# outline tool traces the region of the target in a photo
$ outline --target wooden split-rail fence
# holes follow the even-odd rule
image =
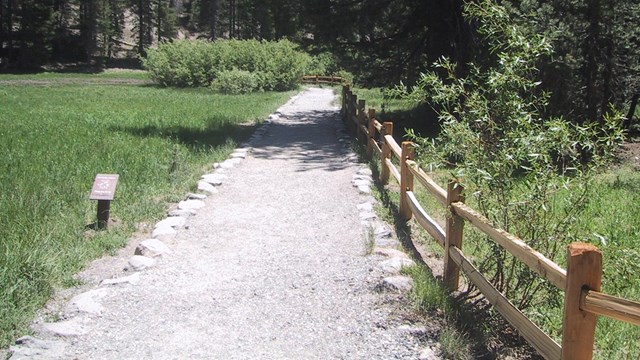
[[[482,215],[464,203],[461,185],[454,180],[449,183],[446,190],[440,187],[414,160],[413,143],[407,142],[397,143],[393,137],[393,122],[378,122],[374,109],[365,110],[365,100],[359,100],[346,84],[342,90],[342,115],[349,129],[365,144],[369,156],[379,158],[381,165],[379,180],[382,184],[387,184],[391,176],[397,180],[400,186],[399,214],[406,220],[415,219],[444,249],[444,270],[443,281],[446,287],[453,291],[458,290],[460,270],[478,288],[497,311],[546,359],[578,360],[592,359],[597,315],[601,315],[640,326],[640,303],[601,293],[602,255],[596,246],[583,243],[571,243],[567,249],[567,270],[562,268],[515,236],[495,227]],[[560,345],[528,318],[483,276],[463,251],[463,226],[467,222],[484,233],[539,275],[565,292],[562,341]],[[423,186],[444,207],[450,211],[444,230],[423,208],[413,192],[416,181]],[[398,170],[391,157],[396,157],[400,165]]]
[[[337,76],[330,76],[310,75],[306,75],[302,77],[301,82],[307,84],[324,84],[339,85],[343,85],[347,82],[344,78]]]

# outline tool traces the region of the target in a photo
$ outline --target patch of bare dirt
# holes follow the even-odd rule
[[[635,170],[640,170],[640,139],[633,139],[632,141],[626,142],[623,144],[617,156],[617,160],[620,165],[627,165],[631,166]]]

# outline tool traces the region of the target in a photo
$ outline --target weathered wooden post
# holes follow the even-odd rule
[[[413,173],[408,168],[406,161],[409,160],[413,160],[415,155],[412,142],[406,141],[402,143],[402,149],[400,163],[401,170],[400,189],[400,205],[399,212],[402,217],[403,218],[408,221],[412,218],[412,212],[409,206],[407,196],[408,191],[413,191],[414,179]]]
[[[97,229],[103,229],[107,227],[110,215],[110,203],[114,198],[116,188],[119,175],[117,174],[96,174],[90,195],[90,200],[98,200],[97,209]]]
[[[601,287],[602,267],[602,254],[594,245],[583,243],[571,243],[567,249],[567,282],[565,292],[565,297],[563,323],[562,360],[577,359],[592,359],[595,330],[598,315],[581,310],[580,305],[583,291],[587,290],[600,291]]]
[[[376,130],[374,125],[375,117],[375,109],[370,108],[368,111],[368,124],[367,145],[367,155],[370,159],[371,158],[373,150],[373,143],[374,135]]]
[[[348,87],[347,85],[343,85],[342,88],[342,95],[341,100],[342,98],[341,111],[341,115],[344,122],[346,111],[347,95]]]
[[[358,102],[357,115],[357,119],[356,128],[357,138],[359,141],[363,141],[364,133],[363,135],[361,124],[362,126],[365,122],[365,100],[359,100]]]
[[[447,204],[449,212],[446,223],[446,234],[444,252],[444,269],[443,280],[444,284],[450,291],[454,291],[458,290],[459,282],[459,266],[451,257],[449,253],[449,248],[454,246],[460,249],[462,248],[464,219],[457,215],[450,205],[455,202],[463,201],[462,193],[463,187],[456,180],[449,182],[447,192]]]
[[[348,117],[348,123],[352,134],[357,134],[356,115],[357,117],[357,105],[358,99],[357,95],[353,94],[352,94],[351,98],[352,97],[350,105],[351,106],[350,110],[351,110]]]
[[[390,170],[385,161],[391,157],[391,149],[385,138],[386,135],[393,135],[393,122],[384,122],[381,135],[382,150],[381,157],[381,167],[380,180],[383,185],[388,184],[390,172]]]

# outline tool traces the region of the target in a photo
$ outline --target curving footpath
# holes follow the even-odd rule
[[[83,292],[65,300],[57,319],[39,320],[33,326],[36,335],[22,337],[11,349],[12,359],[423,359],[437,359],[437,345],[431,340],[434,330],[428,325],[417,322],[405,300],[405,293],[411,286],[411,280],[399,275],[400,267],[413,264],[402,252],[395,250],[398,244],[388,226],[377,219],[372,209],[374,200],[370,195],[371,175],[350,149],[350,141],[343,128],[332,90],[311,88],[291,99],[246,144],[199,182],[199,194],[192,194],[156,226],[151,239],[143,241],[126,259],[127,265],[105,279],[96,278]]]

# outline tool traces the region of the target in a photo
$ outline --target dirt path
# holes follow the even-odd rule
[[[430,328],[414,321],[399,291],[380,291],[383,278],[397,273],[398,258],[365,254],[367,237],[363,235],[363,219],[371,220],[367,208],[372,199],[353,186],[354,176],[364,167],[353,160],[353,153],[337,139],[342,127],[331,90],[309,89],[282,108],[280,117],[269,126],[263,136],[255,139],[246,158],[233,168],[215,171],[226,176],[217,194],[210,195],[205,201],[206,206],[189,218],[177,234],[158,236],[172,251],[157,259],[155,266],[136,273],[135,278],[116,285],[102,285],[84,294],[92,300],[83,304],[72,301],[65,309],[58,324],[68,325],[66,334],[41,324],[35,324],[39,341],[28,337],[13,358],[116,359],[410,359],[429,358]],[[383,233],[378,245],[395,245],[394,239],[383,240]],[[355,178],[366,180],[366,174]]]

